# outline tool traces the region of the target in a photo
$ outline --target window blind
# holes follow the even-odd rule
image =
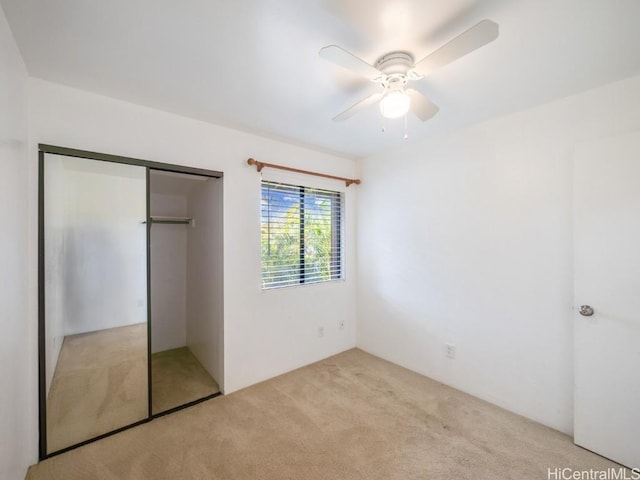
[[[265,289],[335,280],[343,278],[342,238],[343,194],[339,192],[267,181],[263,181],[261,189],[261,245],[262,267],[262,288]]]

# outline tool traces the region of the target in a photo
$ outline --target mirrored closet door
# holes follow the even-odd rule
[[[40,459],[45,458],[220,394],[223,387],[223,296],[222,173],[40,144],[39,161],[39,321]]]
[[[145,167],[48,154],[43,166],[44,193],[44,273],[45,344],[46,448],[48,454],[148,418],[147,293],[146,171]]]

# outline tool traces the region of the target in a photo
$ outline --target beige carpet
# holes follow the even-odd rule
[[[216,393],[221,392],[218,385],[187,347],[183,347],[175,349],[159,352],[152,355],[152,411],[154,415]]]
[[[346,479],[474,479],[547,479],[548,468],[603,469],[617,465],[574,445],[569,437],[355,349],[232,394],[219,397],[47,460],[31,468],[26,476],[28,480],[151,479],[155,480],[240,479]]]
[[[47,399],[47,448],[50,453],[147,418],[148,414],[147,365],[147,337],[146,324],[132,325],[65,337],[58,360]]]

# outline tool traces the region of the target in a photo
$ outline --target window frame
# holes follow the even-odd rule
[[[344,188],[340,188],[333,184],[328,184],[302,181],[298,178],[278,175],[260,179],[260,185],[261,200],[260,207],[260,230],[261,252],[260,256],[261,286],[261,291],[279,290],[286,288],[325,284],[345,281],[345,251],[346,245],[345,238],[346,222],[345,224],[346,193]],[[265,185],[275,185],[286,189],[297,190],[298,198],[297,202],[298,208],[299,245],[298,250],[299,260],[297,265],[298,279],[293,283],[265,282],[265,258],[262,246],[264,231],[263,217],[264,213],[264,191]],[[306,257],[305,252],[307,246],[305,233],[307,226],[305,222],[305,197],[310,194],[321,195],[325,192],[331,201],[329,221],[331,225],[331,236],[329,268],[329,278],[323,279],[314,278],[305,272]]]

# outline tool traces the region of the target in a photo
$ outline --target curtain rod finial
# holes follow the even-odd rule
[[[254,164],[257,168],[257,172],[261,172],[265,165],[263,163],[259,162],[252,158],[249,158],[247,161],[248,165],[249,165],[253,166]]]

